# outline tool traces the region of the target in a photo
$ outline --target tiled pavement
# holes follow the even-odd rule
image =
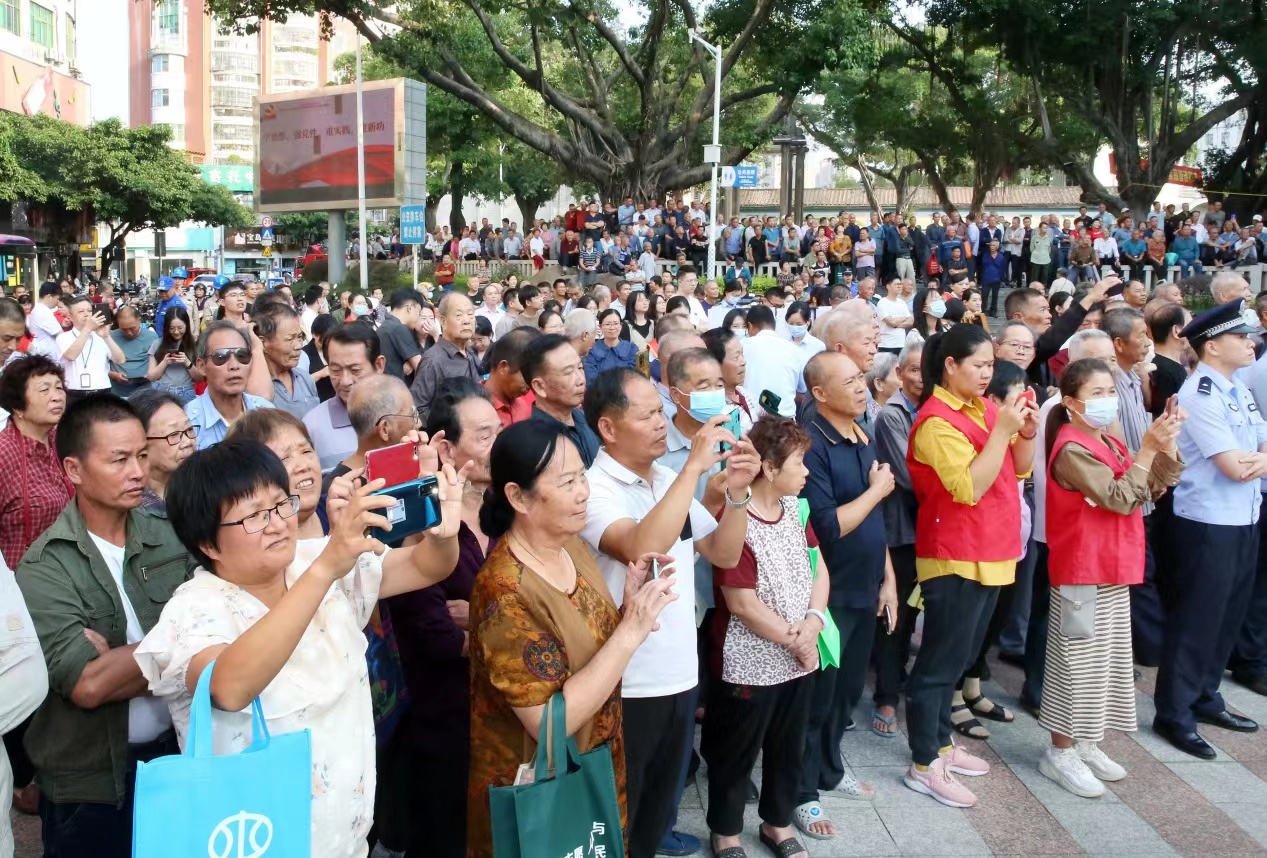
[[[1140,730],[1132,734],[1110,733],[1102,747],[1130,773],[1098,799],[1084,799],[1068,793],[1039,773],[1036,764],[1048,741],[1046,732],[1016,704],[1022,675],[1015,667],[992,661],[993,680],[985,684],[989,696],[1017,713],[1013,724],[986,723],[993,737],[985,742],[963,740],[965,746],[991,763],[990,775],[964,780],[980,799],[975,809],[950,809],[906,788],[900,780],[910,761],[905,735],[885,740],[868,732],[870,700],[866,695],[854,716],[860,728],[845,735],[843,751],[853,774],[876,787],[875,802],[862,802],[824,794],[822,805],[842,833],[830,841],[803,840],[813,858],[844,856],[1031,856],[1083,855],[1141,858],[1160,856],[1267,856],[1267,731],[1245,735],[1205,727],[1201,733],[1220,750],[1217,761],[1203,762],[1174,749],[1151,733],[1153,670],[1138,683]],[[683,801],[679,829],[706,838],[707,774],[702,770]],[[1222,686],[1228,704],[1267,725],[1267,700],[1232,683],[1229,677]],[[747,807],[744,846],[752,858],[772,854],[758,843],[756,805]]]
[[[868,732],[869,696],[854,713],[860,729],[846,734],[842,749],[853,773],[877,789],[875,802],[861,802],[825,795],[822,804],[842,833],[831,841],[805,841],[813,858],[844,856],[1052,856],[1081,855],[1144,858],[1174,855],[1227,858],[1267,855],[1267,731],[1248,735],[1207,728],[1202,733],[1220,749],[1217,761],[1203,763],[1172,748],[1152,734],[1152,670],[1139,682],[1139,732],[1109,735],[1103,746],[1109,755],[1126,767],[1130,775],[1099,799],[1083,799],[1066,792],[1037,772],[1037,761],[1047,741],[1046,732],[1015,704],[1022,676],[1016,668],[995,662],[986,693],[1018,713],[1014,724],[989,725],[993,736],[987,743],[964,740],[966,746],[992,763],[991,774],[968,782],[981,801],[968,811],[947,808],[906,788],[900,779],[910,760],[904,734],[888,741]],[[707,834],[704,812],[707,800],[707,773],[702,771],[683,799],[679,828],[704,838]],[[1229,704],[1267,725],[1267,700],[1228,681],[1222,686]],[[40,857],[38,819],[15,816],[16,858]],[[756,841],[758,820],[754,804],[746,814],[745,847],[753,858],[771,854]]]

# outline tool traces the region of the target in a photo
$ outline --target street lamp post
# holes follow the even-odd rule
[[[699,44],[713,56],[715,63],[713,109],[713,131],[712,144],[704,147],[704,159],[711,164],[711,180],[709,222],[709,241],[707,263],[707,279],[717,280],[717,255],[718,173],[721,157],[721,149],[719,140],[720,128],[720,112],[722,69],[722,48],[707,42],[697,30],[688,30],[690,40]]]
[[[366,198],[364,120],[362,62],[362,37],[358,32],[356,47],[356,78],[357,156],[359,235],[359,276],[361,292],[368,299],[369,291],[368,282],[367,221]]]

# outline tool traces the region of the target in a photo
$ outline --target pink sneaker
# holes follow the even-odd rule
[[[977,797],[957,780],[948,767],[947,757],[940,757],[929,766],[927,771],[920,772],[913,764],[904,777],[904,782],[910,789],[930,796],[942,804],[957,808],[966,808],[974,806],[977,802]]]
[[[988,774],[990,768],[988,763],[982,759],[969,753],[956,745],[952,744],[950,752],[941,753],[940,758],[946,761],[948,770],[959,775],[974,777]]]

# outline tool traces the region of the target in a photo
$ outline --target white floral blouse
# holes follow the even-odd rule
[[[366,838],[372,823],[375,788],[375,738],[363,632],[377,601],[382,575],[382,556],[363,554],[356,568],[331,587],[288,662],[260,696],[269,731],[274,735],[310,729],[312,749],[312,855],[316,858],[363,858],[367,853]],[[193,657],[209,646],[232,643],[266,613],[266,607],[246,591],[199,567],[192,578],[176,590],[155,626],[139,645],[135,656],[152,692],[167,701],[182,748],[185,743],[193,697],[184,684],[186,672]],[[252,743],[251,716],[249,707],[237,713],[213,709],[213,743],[216,754],[240,753]],[[285,574],[291,586],[321,553],[328,538],[298,540],[294,561]]]

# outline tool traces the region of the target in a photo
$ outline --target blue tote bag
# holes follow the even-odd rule
[[[209,688],[214,662],[203,670],[195,691],[184,754],[138,763],[135,788],[133,858],[172,858],[176,856],[219,858],[311,858],[311,744],[308,730],[270,737],[258,697],[253,703],[253,743],[240,754],[214,756],[212,749],[212,719]]]

